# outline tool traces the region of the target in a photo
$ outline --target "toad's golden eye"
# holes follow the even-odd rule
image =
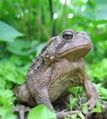
[[[73,37],[73,32],[71,31],[65,31],[64,33],[63,31],[62,37],[66,40],[71,40]]]

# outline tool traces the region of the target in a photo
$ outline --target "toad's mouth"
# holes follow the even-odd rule
[[[63,52],[58,53],[59,57],[59,58],[64,57],[65,57],[68,58],[66,57],[73,58],[78,58],[83,57],[88,54],[89,51],[91,50],[92,46],[91,44],[85,44],[87,45],[82,45],[71,48],[73,49],[68,49]]]

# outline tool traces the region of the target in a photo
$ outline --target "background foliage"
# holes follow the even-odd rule
[[[0,0],[0,60],[0,117],[3,119],[14,119],[15,115],[12,112],[14,105],[13,101],[16,99],[12,91],[12,89],[16,84],[20,84],[24,82],[24,77],[29,65],[34,57],[39,54],[41,49],[45,43],[51,36],[59,34],[62,31],[67,28],[73,29],[76,31],[86,31],[90,36],[92,40],[93,44],[93,49],[86,58],[87,64],[87,68],[90,79],[93,80],[101,98],[107,102],[107,11],[107,1],[105,0],[61,0],[33,0]]]

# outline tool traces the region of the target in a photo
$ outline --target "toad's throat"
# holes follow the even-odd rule
[[[79,55],[79,51],[81,56],[80,57],[84,56],[90,51],[92,46],[89,44],[86,45],[84,45],[73,47],[72,49],[68,49],[63,52],[58,53],[59,57],[63,57],[69,54],[72,54],[73,52],[76,53],[76,51]]]

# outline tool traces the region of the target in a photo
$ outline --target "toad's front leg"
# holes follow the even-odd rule
[[[86,78],[84,81],[84,85],[86,92],[86,93],[89,98],[89,100],[87,104],[89,105],[89,109],[92,109],[96,104],[97,99],[98,95],[98,94],[94,86],[91,81]]]
[[[82,81],[83,79],[83,83],[86,93],[86,94],[89,99],[89,101],[87,103],[89,107],[89,109],[93,109],[91,108],[95,107],[98,95],[97,91],[93,84],[88,78],[88,77],[85,72],[83,68],[80,72],[80,77]]]
[[[95,107],[98,96],[98,93],[95,87],[91,81],[89,80],[87,75],[85,71],[85,68],[84,61],[81,66],[78,71],[79,71],[79,77],[80,79],[83,83],[83,85],[85,89],[86,94],[89,99],[89,101],[87,103],[89,107],[89,109],[93,109],[91,108]],[[83,61],[82,59],[81,61]]]

